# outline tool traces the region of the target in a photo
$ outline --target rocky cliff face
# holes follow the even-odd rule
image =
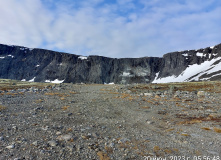
[[[1,78],[40,82],[52,82],[95,83],[143,83],[175,81],[221,80],[221,44],[216,46],[198,50],[194,50],[170,53],[166,54],[162,57],[124,58],[118,59],[99,56],[91,56],[85,57],[77,55],[51,51],[40,49],[30,49],[25,47],[17,46],[0,45],[0,78]],[[194,66],[197,71],[194,72]],[[189,76],[186,76],[187,72]]]

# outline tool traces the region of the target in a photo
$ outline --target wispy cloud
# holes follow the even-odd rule
[[[166,53],[178,50],[195,49],[221,43],[221,38],[219,35],[221,28],[221,2],[218,0],[205,1],[201,0],[195,0],[191,1],[185,0],[179,1],[155,0],[148,1],[142,0],[118,0],[114,1],[94,0],[70,1],[72,0],[58,0],[55,2],[52,0],[19,0],[0,0],[0,43],[19,45],[49,49],[84,55],[94,54],[111,57],[132,57],[155,56],[161,56]]]

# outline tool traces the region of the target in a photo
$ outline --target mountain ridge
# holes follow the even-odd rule
[[[174,82],[190,81],[213,80],[221,80],[221,43],[213,47],[208,47],[196,50],[190,50],[171,52],[163,55],[163,57],[152,57],[130,58],[112,58],[94,55],[84,56],[42,49],[34,48],[31,49],[26,47],[0,44],[0,78],[21,80],[25,81],[46,82],[53,82],[62,83],[60,82],[73,83],[119,83],[125,84],[132,83],[151,83]],[[199,68],[205,66],[205,68],[193,73],[193,69]]]

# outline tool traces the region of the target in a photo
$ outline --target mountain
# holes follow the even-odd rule
[[[213,47],[208,47],[203,49],[193,50],[188,50],[180,52],[167,53],[162,57],[123,58],[118,59],[116,58],[111,58],[93,55],[87,57],[78,55],[52,51],[48,50],[34,48],[34,49],[18,46],[13,46],[0,44],[0,78],[9,79],[13,79],[25,81],[46,82],[62,83],[60,82],[73,83],[121,83],[125,84],[130,83],[156,83],[173,82],[215,80],[221,80],[221,43]]]

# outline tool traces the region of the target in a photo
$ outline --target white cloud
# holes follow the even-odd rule
[[[22,0],[18,1],[14,0],[0,0],[0,43],[8,44],[21,45],[32,47],[44,48],[72,53],[85,55],[92,54],[96,54],[111,57],[132,57],[155,56],[161,56],[166,53],[172,51],[205,47],[220,43],[220,39],[219,32],[221,28],[221,7],[214,7],[218,0],[213,0],[202,3],[202,0],[190,1],[172,1],[157,0],[147,1],[141,0],[137,1],[131,0],[117,0],[117,3],[107,3],[103,0],[88,0],[82,1],[58,0],[56,3],[51,0]],[[208,8],[213,4],[212,9]]]
[[[0,25],[0,42],[3,43],[8,43],[18,45],[26,45],[32,47],[40,46],[43,39],[44,35],[41,34],[47,30],[49,31],[50,29],[48,25],[50,22],[50,17],[48,13],[44,8],[41,3],[37,0],[27,1],[29,0],[14,1],[16,0],[9,0],[5,1],[1,0],[0,3],[0,20],[1,18]]]

